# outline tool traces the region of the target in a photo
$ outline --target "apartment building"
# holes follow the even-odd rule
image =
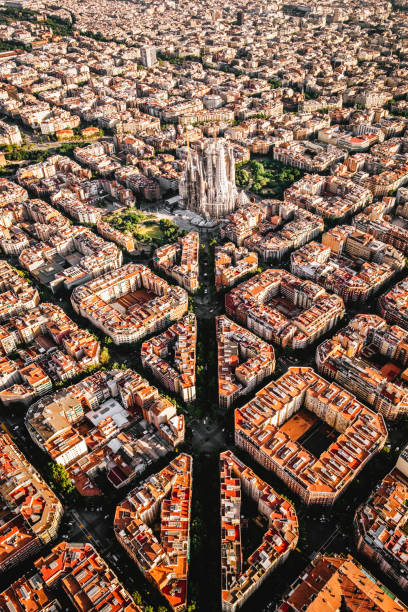
[[[353,226],[342,225],[334,228],[322,235],[322,244],[312,241],[297,251],[291,254],[291,272],[300,277],[315,281],[327,289],[341,296],[345,302],[364,302],[371,298],[405,266],[405,259],[404,254],[391,246],[376,239],[370,234],[359,231]]]
[[[267,219],[268,211],[268,201],[254,202],[250,202],[247,195],[240,206],[232,213],[226,216],[220,223],[220,232],[221,238],[230,240],[241,247],[245,238],[251,235],[254,229]]]
[[[331,606],[340,609],[341,605],[353,608],[377,609],[381,612],[403,612],[407,610],[406,606],[399,600],[377,579],[352,557],[330,556],[319,554],[314,559],[302,575],[291,586],[289,591],[283,596],[281,604],[276,608],[276,612],[312,612],[313,610],[324,609],[329,601]]]
[[[217,355],[218,359],[218,399],[220,409],[226,411],[234,405],[239,397],[250,393],[267,377],[273,373],[275,368],[275,356],[273,347],[248,330],[223,315],[216,318]]]
[[[131,596],[120,582],[117,576],[97,552],[90,543],[78,543],[62,542],[53,547],[49,555],[37,559],[34,564],[40,578],[42,588],[48,592],[52,592],[57,586],[61,586],[74,610],[81,612],[96,612],[100,610],[109,610],[113,612],[141,612],[141,608],[135,604]]]
[[[15,515],[11,512],[4,517],[4,521],[0,528],[0,572],[5,572],[19,565],[27,559],[37,554],[41,549],[43,545],[40,539],[27,522],[22,514]]]
[[[227,314],[267,341],[283,347],[302,348],[308,346],[333,327],[343,317],[345,310],[343,300],[338,296],[328,294],[325,290],[310,281],[303,281],[283,270],[275,269],[268,269],[236,287],[225,296],[225,306]]]
[[[0,245],[7,254],[17,254],[19,263],[37,278],[41,283],[46,285],[53,291],[60,285],[64,283],[67,289],[121,265],[123,254],[114,244],[105,241],[86,227],[70,225],[70,221],[50,205],[38,198],[8,205],[7,210],[3,209],[3,222],[6,226],[1,232]]]
[[[10,264],[1,259],[0,264],[0,321],[2,322],[17,314],[23,313],[36,307],[40,301],[39,295],[37,289],[28,283],[26,279],[14,268]]]
[[[72,306],[76,312],[89,320],[97,327],[110,336],[116,344],[128,343],[142,339],[146,335],[160,331],[172,321],[179,320],[188,310],[188,294],[183,288],[171,286],[152,272],[145,266],[138,264],[127,264],[122,267],[74,289],[71,298]]]
[[[405,329],[408,329],[408,283],[406,278],[399,283],[395,284],[388,292],[381,295],[378,301],[379,311],[382,317],[392,325],[398,325]]]
[[[0,535],[0,556],[1,562],[0,569],[3,571],[20,563],[56,538],[63,512],[63,508],[59,500],[40,475],[21,452],[8,435],[3,433],[0,437],[0,471],[1,477],[0,492],[5,506],[10,513],[1,528]]]
[[[353,395],[334,383],[329,383],[307,367],[290,367],[286,373],[256,393],[255,397],[244,406],[235,410],[235,443],[249,454],[265,468],[272,471],[308,505],[316,503],[331,506],[371,458],[382,449],[388,436],[383,417],[360,404]],[[303,406],[339,433],[337,439],[317,458],[304,448],[301,443],[291,437],[290,430],[281,428]]]
[[[217,292],[232,287],[238,282],[250,274],[255,273],[258,267],[258,256],[255,252],[251,251],[244,247],[236,247],[234,243],[230,242],[220,246],[215,247],[214,258],[215,287]]]
[[[372,193],[368,189],[357,184],[351,180],[333,176],[326,177],[314,174],[307,174],[299,181],[295,182],[292,186],[285,190],[284,197],[285,200],[321,216],[322,218],[338,221],[344,221],[345,218],[358,212],[365,208],[373,199]]]
[[[190,551],[190,530],[192,487],[192,457],[186,454],[180,454],[158,473],[151,476],[130,493],[126,499],[117,506],[114,521],[114,530],[117,539],[145,577],[156,587],[174,612],[183,612],[187,606],[188,571]],[[156,536],[150,525],[160,517],[160,537]]]
[[[354,526],[358,552],[366,556],[386,574],[397,583],[402,590],[406,590],[408,586],[408,572],[407,568],[408,554],[408,538],[405,528],[408,518],[408,462],[407,449],[403,449],[396,467],[384,478],[371,494],[368,500],[357,509],[354,519]]]
[[[407,331],[395,325],[389,325],[379,316],[366,314],[354,317],[347,327],[341,330],[338,334],[319,345],[316,351],[316,362],[319,372],[343,386],[388,419],[394,420],[408,411],[408,398],[405,380],[408,351]],[[385,365],[375,365],[375,354],[389,359]]]
[[[61,187],[62,184],[67,183],[74,178],[81,181],[91,178],[91,172],[75,162],[68,157],[60,155],[53,155],[45,161],[20,168],[16,173],[16,179],[21,186],[35,192],[38,198],[44,195],[49,195],[57,187]]]
[[[119,246],[124,248],[126,251],[131,252],[135,250],[135,242],[133,236],[124,232],[122,232],[116,229],[110,224],[104,221],[100,220],[97,223],[97,229],[100,235],[107,240],[115,242]]]
[[[74,151],[74,155],[76,160],[95,171],[101,176],[108,176],[121,167],[121,165],[119,161],[113,157],[114,149],[113,143],[106,141],[102,141],[93,143],[84,147],[77,147]]]
[[[52,380],[64,381],[77,375],[86,370],[99,364],[100,344],[88,331],[80,329],[65,313],[59,306],[49,303],[42,303],[35,308],[14,317],[10,317],[0,328],[0,345],[3,355],[1,363],[0,398],[5,403],[10,403],[13,394],[9,388],[15,386],[19,389],[17,396],[24,395],[24,404],[36,397],[43,395],[52,389]],[[10,354],[17,351],[19,360],[11,359]]]
[[[66,466],[75,485],[83,496],[89,493],[81,484],[88,481],[90,490],[94,489],[93,479],[98,469],[106,470],[108,479],[114,487],[120,488],[142,473],[156,460],[165,455],[184,441],[185,429],[184,416],[177,413],[176,406],[166,398],[160,395],[156,387],[149,384],[147,380],[132,370],[113,370],[108,372],[100,370],[80,382],[41,398],[29,407],[24,422],[33,441],[57,463]]]
[[[36,612],[58,612],[62,610],[62,607],[55,595],[46,588],[40,575],[38,572],[30,572],[10,584],[0,595],[0,606],[5,610],[13,610],[13,612],[30,612],[34,610]]]
[[[167,244],[156,249],[153,254],[153,265],[159,271],[171,277],[182,287],[187,291],[194,293],[199,288],[199,249],[200,245],[198,232],[189,232],[184,236],[179,238],[177,242],[172,244]]]
[[[160,381],[161,385],[173,392],[179,394],[186,403],[196,400],[196,359],[197,323],[195,315],[189,313],[172,325],[165,331],[142,344],[141,351],[141,358],[142,366],[148,370]]]
[[[0,121],[0,145],[12,145],[19,146],[22,142],[22,138],[20,130],[17,125],[13,124],[9,124],[3,121]]]
[[[353,224],[358,230],[369,233],[378,239],[391,245],[405,254],[408,254],[408,228],[396,223],[393,216],[386,214],[392,206],[394,199],[389,202],[389,198],[384,198],[382,202],[376,203],[369,207],[363,212],[355,216],[353,220]]]
[[[333,165],[342,161],[345,157],[345,153],[339,148],[330,144],[325,146],[314,142],[295,140],[297,141],[284,142],[274,147],[273,152],[273,158],[287,165],[312,173],[323,172]]]
[[[224,219],[220,231],[222,237],[227,237],[238,245],[242,245],[255,252],[266,262],[280,261],[292,250],[306,243],[310,240],[317,237],[324,229],[324,223],[322,218],[293,204],[276,200],[263,200],[258,203],[251,203],[243,206]]]
[[[298,543],[298,521],[295,509],[291,503],[279,495],[272,487],[262,480],[249,468],[232,454],[231,450],[220,454],[221,544],[221,602],[223,612],[236,612],[247,600],[270,574],[285,562]],[[265,523],[266,528],[261,544],[253,551],[244,565],[241,536],[241,502],[244,494],[248,495],[257,505],[258,511]]]

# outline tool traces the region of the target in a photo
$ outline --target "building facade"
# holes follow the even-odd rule
[[[189,151],[184,175],[180,183],[180,192],[187,208],[198,213],[207,219],[212,218],[219,218],[228,214],[234,210],[237,204],[238,194],[235,182],[235,161],[232,147],[213,138],[207,142],[202,153],[197,151]]]

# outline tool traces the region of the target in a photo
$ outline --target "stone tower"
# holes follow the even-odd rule
[[[224,217],[236,208],[238,194],[235,182],[235,162],[232,147],[213,138],[207,142],[202,152],[193,151],[189,150],[184,176],[180,182],[180,194],[183,198],[187,208],[201,215],[207,219]]]

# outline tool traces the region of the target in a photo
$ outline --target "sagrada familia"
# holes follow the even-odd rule
[[[246,202],[240,200],[249,200],[243,192],[239,194],[235,184],[235,162],[232,148],[228,143],[224,143],[214,138],[207,141],[202,152],[189,150],[184,175],[180,182],[179,190],[186,207],[207,219],[220,218],[228,214]]]

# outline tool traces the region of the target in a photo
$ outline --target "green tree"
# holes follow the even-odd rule
[[[52,484],[63,493],[68,494],[75,492],[75,487],[70,477],[68,472],[64,466],[56,463],[49,463],[50,477]]]
[[[104,347],[103,347],[100,353],[100,363],[105,366],[109,363],[110,359],[110,356],[108,348],[106,346]]]
[[[159,224],[161,229],[163,229],[163,230],[172,226],[173,225],[171,221],[172,220],[166,219],[161,219]]]
[[[134,601],[137,605],[142,605],[142,598],[141,594],[137,591],[135,591],[132,593],[132,597]]]
[[[192,548],[193,552],[197,554],[200,551],[201,547],[201,539],[199,535],[195,534],[192,537]]]

